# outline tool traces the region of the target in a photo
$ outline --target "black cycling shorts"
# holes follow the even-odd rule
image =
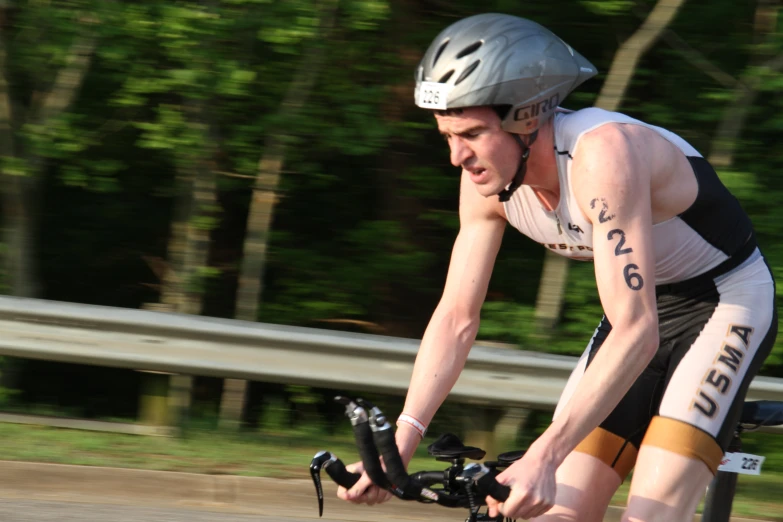
[[[612,412],[575,450],[598,457],[613,468],[624,480],[633,467],[637,453],[642,444],[657,446],[703,461],[714,474],[732,438],[749,385],[771,350],[777,334],[777,320],[774,279],[765,260],[753,242],[750,249],[728,269],[714,270],[691,280],[656,287],[660,341],[657,354]],[[572,395],[577,384],[611,330],[611,326],[604,316],[568,382],[555,411],[555,417]]]

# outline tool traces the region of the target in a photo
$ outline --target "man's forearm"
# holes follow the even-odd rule
[[[460,320],[452,313],[436,310],[424,335],[414,366],[404,408],[404,412],[416,418],[428,426],[436,412],[448,395],[459,377],[474,341],[478,328],[478,321]],[[402,456],[407,463],[420,440],[418,433],[414,430],[403,425],[397,431],[397,442],[402,452],[411,454]]]
[[[658,345],[649,341],[650,337],[658,338],[647,329],[640,328],[637,335],[629,335],[614,331],[609,335],[580,380],[566,406],[536,443],[539,448],[545,448],[549,456],[558,466],[565,458],[584,438],[608,416],[648,364]]]

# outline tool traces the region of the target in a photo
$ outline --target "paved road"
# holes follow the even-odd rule
[[[39,501],[16,501],[0,500],[0,520],[7,522],[42,522],[46,521],[69,522],[214,522],[266,522],[279,521],[280,517],[272,517],[228,514],[196,510],[152,508],[65,502]],[[305,522],[306,519],[294,518],[285,518],[286,522]],[[338,522],[337,520],[321,519],[325,522]]]
[[[426,516],[413,518],[404,516],[397,518],[392,512],[385,510],[380,518],[374,513],[356,508],[350,517],[346,517],[340,512],[325,513],[323,518],[318,518],[316,510],[311,506],[291,505],[291,514],[287,516],[280,513],[282,507],[279,502],[274,502],[271,511],[276,514],[243,514],[229,508],[139,506],[83,501],[63,501],[16,499],[0,498],[0,519],[4,522],[42,522],[46,521],[71,522],[257,522],[343,522],[348,518],[352,522],[375,522],[379,520],[398,520],[404,522],[415,520],[427,520]],[[465,520],[461,513],[455,513],[451,521]],[[436,518],[439,522],[446,519]]]
[[[394,499],[380,506],[363,506],[351,505],[336,498],[336,487],[329,481],[324,483],[324,517],[319,519],[314,489],[310,479],[269,479],[228,476],[211,476],[181,473],[0,461],[0,522],[34,522],[47,521],[70,522],[305,522],[376,522],[380,520],[392,522],[455,522],[464,520],[467,510],[455,510]],[[611,508],[603,522],[619,522],[621,509]]]

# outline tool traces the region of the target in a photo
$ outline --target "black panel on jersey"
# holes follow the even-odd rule
[[[664,392],[677,366],[701,332],[717,308],[720,297],[713,280],[703,279],[697,282],[693,280],[660,287],[656,297],[659,314],[659,347],[655,356],[616,407],[599,426],[604,429],[624,439],[639,448],[652,417],[656,415]],[[588,361],[588,367],[612,328],[605,315],[593,338]]]
[[[752,233],[752,223],[738,201],[723,184],[714,169],[704,158],[687,156],[698,182],[698,195],[693,205],[678,216],[710,244],[730,257],[742,246]]]

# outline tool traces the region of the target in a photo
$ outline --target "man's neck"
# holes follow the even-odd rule
[[[553,119],[550,118],[546,124],[540,128],[538,136],[531,148],[524,184],[528,185],[535,189],[548,192],[559,197],[560,187],[557,166],[554,149],[554,130]]]

